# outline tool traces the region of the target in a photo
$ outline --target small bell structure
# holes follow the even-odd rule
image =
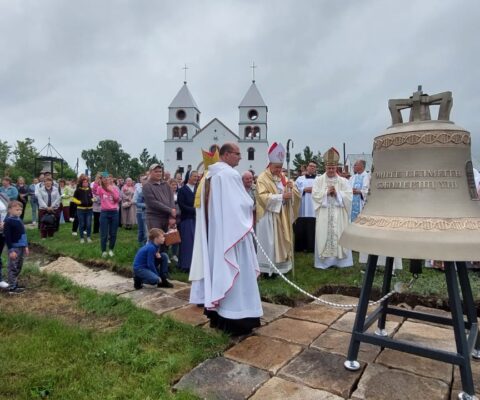
[[[344,230],[340,242],[343,247],[369,254],[368,261],[345,367],[350,370],[357,370],[361,367],[357,360],[360,343],[364,342],[453,364],[459,366],[463,390],[459,395],[459,399],[467,400],[476,399],[473,383],[470,356],[480,359],[480,343],[476,310],[467,271],[466,261],[480,261],[480,204],[475,183],[471,155],[471,138],[469,132],[450,121],[450,113],[453,102],[451,91],[432,95],[424,94],[420,85],[418,89],[409,99],[392,99],[388,102],[393,124],[373,140],[373,166],[369,195],[366,205],[356,219]],[[424,259],[445,261],[445,273],[452,318],[390,307],[387,299],[367,317],[367,310],[377,264],[378,255],[387,255],[382,292],[382,297],[390,292],[394,256],[410,259],[410,271],[416,276],[420,271]],[[388,337],[385,327],[387,314],[453,326],[457,352],[448,352]],[[438,119],[431,120],[430,106],[439,106]],[[410,109],[409,121],[404,123],[401,112],[405,109]],[[378,327],[374,335],[367,332],[368,328],[376,322]],[[466,320],[462,310],[466,309]]]
[[[40,165],[40,173],[50,173],[53,177],[57,176],[58,172],[55,167],[55,163],[60,166],[60,177],[63,177],[64,167],[65,161],[58,151],[56,149],[50,142],[50,138],[48,138],[48,144],[41,149],[38,156],[35,158],[35,162],[34,173],[36,175]]]

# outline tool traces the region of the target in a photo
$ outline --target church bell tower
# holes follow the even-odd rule
[[[250,141],[249,140],[267,142],[267,118],[268,108],[263,99],[256,85],[255,80],[253,80],[251,85],[239,106],[239,136],[240,140]]]
[[[190,140],[200,129],[200,111],[195,101],[188,88],[186,80],[184,84],[175,97],[169,106],[169,116],[167,124],[167,140],[181,141]]]

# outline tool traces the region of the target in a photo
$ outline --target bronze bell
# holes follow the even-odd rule
[[[421,86],[409,99],[389,100],[389,107],[392,117],[392,125],[373,141],[373,169],[371,173],[370,193],[365,206],[355,221],[346,228],[340,240],[341,245],[346,248],[370,254],[392,256],[414,259],[433,259],[447,261],[480,261],[480,204],[475,184],[471,156],[471,142],[470,133],[449,120],[453,99],[450,91],[430,96],[422,93]],[[439,105],[438,120],[430,120],[430,105]],[[403,123],[401,110],[410,107],[410,122]]]

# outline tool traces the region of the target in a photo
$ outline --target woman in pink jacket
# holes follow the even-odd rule
[[[113,250],[115,246],[116,239],[119,221],[119,210],[120,195],[119,190],[113,183],[113,179],[107,173],[103,173],[101,178],[100,185],[95,182],[93,186],[93,191],[94,195],[100,198],[101,205],[100,220],[100,227],[101,245],[102,257],[106,258],[108,256],[113,257],[114,255]],[[107,240],[109,245],[108,255],[107,253]]]

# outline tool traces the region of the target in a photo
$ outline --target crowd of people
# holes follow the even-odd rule
[[[92,234],[100,234],[100,251],[103,258],[113,257],[118,229],[122,227],[128,231],[138,226],[137,240],[140,246],[146,244],[150,237],[151,229],[158,228],[163,233],[176,231],[181,233],[181,243],[175,243],[169,247],[170,257],[165,258],[166,252],[163,245],[159,264],[170,263],[170,258],[185,272],[189,271],[192,257],[195,211],[193,206],[194,194],[198,176],[197,172],[189,170],[184,180],[179,172],[172,180],[169,173],[158,164],[153,166],[135,182],[132,178],[114,179],[108,172],[98,173],[92,181],[89,176],[82,174],[77,179],[67,180],[63,179],[55,180],[50,172],[44,171],[28,185],[21,176],[14,184],[9,176],[3,177],[0,189],[0,256],[6,243],[10,254],[11,249],[6,241],[4,231],[4,223],[9,217],[9,206],[13,201],[22,209],[17,219],[23,223],[27,203],[30,204],[32,225],[38,226],[41,240],[52,239],[62,224],[71,224],[71,235],[78,238],[81,245],[93,243]],[[2,262],[0,257],[0,288],[11,287],[2,278]],[[170,287],[166,273],[161,273],[160,283],[164,286]]]
[[[17,279],[24,256],[29,253],[24,230],[20,229],[27,202],[31,204],[32,224],[38,224],[42,241],[52,237],[62,223],[72,223],[72,235],[78,236],[81,246],[92,243],[92,233],[100,233],[99,253],[103,258],[114,257],[118,227],[130,230],[137,226],[137,240],[140,247],[132,263],[135,289],[141,289],[144,284],[172,287],[168,279],[168,263],[175,261],[179,269],[187,273],[192,284],[190,302],[204,307],[212,325],[234,334],[242,334],[259,325],[262,312],[257,280],[259,274],[269,279],[275,278],[278,271],[286,273],[293,267],[294,251],[312,252],[314,268],[348,267],[353,265],[352,252],[339,244],[340,236],[347,225],[358,216],[367,198],[369,190],[369,176],[365,171],[365,160],[358,160],[354,166],[354,173],[349,180],[338,173],[339,153],[332,147],[323,156],[326,172],[317,176],[317,165],[310,161],[296,179],[289,179],[284,169],[285,149],[280,143],[273,143],[268,150],[268,165],[257,177],[253,170],[241,174],[235,169],[241,158],[240,148],[234,143],[226,143],[222,147],[214,146],[203,153],[203,170],[201,174],[189,167],[185,175],[177,171],[174,177],[159,164],[154,164],[135,182],[132,178],[114,179],[108,172],[98,173],[91,182],[88,175],[80,175],[76,180],[56,182],[50,173],[44,172],[29,185],[20,177],[14,186],[10,178],[3,177],[0,200],[0,252],[7,243],[9,255],[8,284],[3,282],[0,268],[0,284],[15,292],[21,291]]]
[[[234,169],[242,156],[237,145],[228,142],[223,149],[216,146],[204,153],[204,170],[202,175],[189,167],[184,177],[179,171],[173,176],[159,164],[154,164],[135,182],[132,178],[115,179],[107,172],[99,173],[92,179],[82,174],[75,180],[55,180],[48,171],[43,173],[29,185],[20,177],[14,185],[9,177],[3,178],[0,194],[7,202],[18,201],[22,209],[19,219],[23,220],[27,201],[31,204],[32,224],[38,224],[41,240],[53,237],[63,223],[72,224],[72,236],[78,236],[81,245],[92,243],[92,234],[100,233],[100,253],[103,258],[113,257],[119,227],[129,230],[137,226],[137,241],[142,246],[133,263],[135,289],[153,283],[166,287],[172,286],[168,279],[168,262],[175,261],[179,269],[189,274],[192,281],[199,281],[201,261],[213,245],[210,240],[202,251],[200,237],[216,237],[224,243],[235,229],[221,230],[217,227],[230,219],[243,215],[241,222],[230,226],[247,227],[255,231],[262,251],[258,251],[257,244],[252,242],[255,259],[255,268],[267,278],[276,277],[276,268],[284,274],[292,268],[294,251],[314,252],[314,267],[325,268],[334,265],[341,267],[353,265],[351,251],[343,249],[337,244],[342,230],[361,208],[368,191],[368,174],[362,181],[356,173],[349,182],[337,174],[338,154],[333,148],[324,155],[327,170],[324,175],[316,176],[316,163],[310,162],[297,180],[288,180],[284,170],[285,148],[279,143],[274,143],[268,150],[269,165],[258,176],[252,171],[245,171],[241,175]],[[213,177],[219,165],[226,169],[218,177],[227,172],[234,174],[236,186],[239,182],[246,202],[241,209],[232,213],[228,204],[226,215],[218,215],[215,207],[204,207],[207,221],[216,215],[220,224],[212,225],[212,233],[201,217],[202,190],[215,205],[227,201],[222,198],[218,201],[216,189],[212,196],[211,188],[219,185]],[[205,301],[205,287],[192,298],[198,304],[216,304],[216,300]],[[167,247],[164,242],[173,231],[177,238]],[[237,242],[228,244],[234,247],[245,237],[238,232]],[[232,268],[231,283],[224,282],[229,288],[233,283],[236,268]],[[242,197],[238,194],[229,203],[236,204]],[[253,314],[258,318],[258,306]],[[227,186],[221,178],[222,189]],[[191,271],[194,258],[195,270]],[[227,312],[223,317],[234,314]]]

